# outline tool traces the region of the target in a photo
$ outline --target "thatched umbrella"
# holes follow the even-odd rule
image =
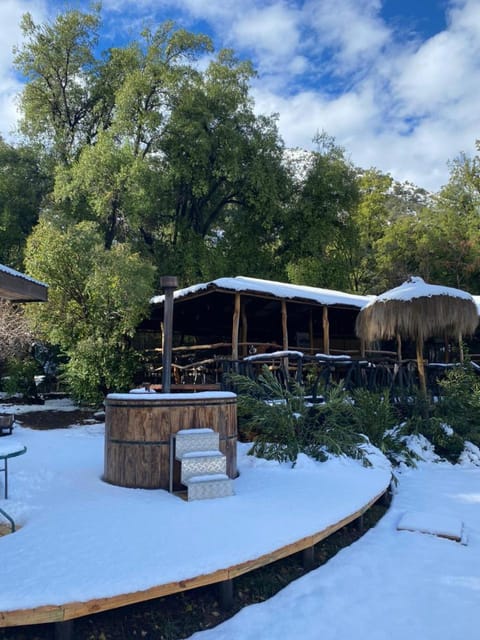
[[[442,335],[458,338],[461,344],[462,336],[473,334],[479,322],[477,306],[469,293],[458,289],[428,284],[421,277],[412,277],[401,285],[380,295],[361,310],[356,321],[356,334],[367,343],[375,340],[396,338],[398,336],[415,340],[418,369],[422,391],[426,391],[425,373],[423,359],[423,346],[425,339],[437,335]]]

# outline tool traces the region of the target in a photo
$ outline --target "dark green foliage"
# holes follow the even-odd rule
[[[447,371],[444,378],[439,381],[440,395],[434,398],[418,390],[397,399],[396,405],[400,416],[400,422],[404,422],[404,431],[409,434],[420,434],[426,437],[432,444],[436,453],[440,456],[454,463],[458,461],[466,440],[478,445],[480,441],[480,379],[470,363],[465,363]]]
[[[434,447],[435,452],[441,457],[453,463],[457,462],[464,448],[465,440],[461,435],[455,432],[452,428],[437,417],[433,417],[427,422],[423,424],[423,434],[431,443]]]
[[[411,453],[407,451],[403,439],[407,431],[405,425],[400,425],[400,414],[398,409],[392,401],[389,391],[386,389],[381,392],[375,392],[360,388],[353,392],[354,409],[353,414],[354,424],[357,430],[368,438],[371,443],[379,449],[394,463],[401,459],[408,464],[413,464]]]
[[[7,361],[5,371],[6,376],[3,381],[3,390],[10,395],[18,395],[25,400],[34,401],[38,399],[38,394],[34,377],[41,372],[37,363],[31,358],[13,358]]]
[[[480,381],[470,367],[460,367],[448,373],[442,385],[445,393],[437,403],[420,392],[402,400],[392,399],[388,391],[375,392],[360,388],[349,394],[338,384],[331,384],[323,391],[325,402],[312,404],[306,401],[304,388],[292,381],[287,389],[266,366],[257,380],[235,374],[231,378],[232,386],[239,395],[239,428],[242,439],[253,442],[251,453],[258,456],[294,464],[299,453],[304,453],[318,460],[324,460],[331,454],[366,459],[365,446],[366,440],[382,451],[394,465],[401,463],[414,465],[417,457],[406,445],[405,436],[412,434],[421,434],[429,440],[439,456],[455,463],[464,449],[465,440],[480,443],[480,431],[478,417],[480,393]]]
[[[351,215],[359,203],[359,193],[357,176],[353,167],[347,159],[344,150],[335,144],[334,140],[324,133],[316,137],[318,151],[313,154],[313,161],[304,181],[298,188],[298,193],[293,194],[291,206],[287,209],[280,235],[282,241],[287,273],[291,281],[314,286],[319,285],[330,288],[348,290],[350,286],[349,277],[350,264],[349,259],[352,247],[357,243],[357,232]]]
[[[354,419],[358,429],[367,436],[371,443],[383,451],[385,443],[384,439],[386,434],[392,430],[398,423],[398,414],[391,401],[388,390],[380,392],[373,392],[360,388],[353,392],[353,397],[355,409],[354,414]]]
[[[38,219],[41,203],[51,184],[40,168],[35,150],[28,147],[14,147],[4,142],[0,136],[0,263],[22,270],[23,266],[23,252],[27,238]]]
[[[331,386],[326,395],[326,404],[312,404],[305,401],[304,389],[293,381],[289,389],[285,388],[268,368],[264,367],[261,374],[256,381],[243,376],[233,375],[231,381],[239,396],[239,428],[244,437],[253,438],[251,454],[283,462],[289,461],[294,465],[299,453],[304,453],[318,460],[325,460],[331,454],[365,458],[361,445],[365,439],[352,428],[352,403],[339,385]]]
[[[437,407],[437,415],[453,428],[460,435],[466,437],[480,434],[480,378],[468,362],[465,366],[459,366],[448,371],[444,379],[440,381],[441,395]]]
[[[325,403],[307,406],[308,418],[305,448],[304,452],[317,459],[324,460],[327,452],[336,455],[345,455],[355,458],[364,458],[364,453],[361,446],[364,442],[363,436],[355,430],[353,421],[354,407],[349,397],[340,385],[332,384],[324,393]]]

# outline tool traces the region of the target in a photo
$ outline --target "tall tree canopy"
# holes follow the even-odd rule
[[[15,147],[6,143],[0,136],[0,263],[22,270],[23,264],[23,256],[26,240],[32,229],[38,220],[42,200],[51,187],[51,183],[41,168],[34,150],[27,146]]]
[[[356,172],[354,168],[346,158],[344,150],[329,136],[323,134],[315,138],[319,149],[315,152],[312,165],[308,172],[305,180],[300,186],[293,205],[288,212],[283,232],[283,246],[285,254],[287,273],[291,281],[310,285],[344,289],[349,289],[349,267],[346,257],[350,245],[357,241],[352,215],[358,205],[359,195]]]

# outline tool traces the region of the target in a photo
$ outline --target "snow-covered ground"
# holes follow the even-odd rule
[[[390,510],[377,526],[354,544],[343,550],[325,565],[292,583],[268,601],[245,608],[234,617],[216,628],[192,635],[195,640],[254,640],[261,639],[343,640],[355,638],[362,640],[472,640],[479,638],[478,608],[480,597],[480,468],[471,466],[455,466],[430,462],[420,464],[416,470],[403,470]],[[406,513],[435,529],[438,522],[464,523],[467,545],[431,535],[397,530],[397,525]]]
[[[116,595],[204,573],[247,560],[319,530],[353,512],[388,485],[390,470],[379,455],[374,469],[366,469],[353,460],[335,459],[322,464],[301,456],[296,468],[247,457],[245,446],[239,446],[239,477],[235,481],[235,497],[187,503],[163,491],[131,490],[102,483],[104,425],[95,424],[63,430],[38,431],[17,427],[14,436],[27,446],[27,454],[10,460],[9,500],[0,500],[0,506],[10,512],[22,527],[18,532],[0,539],[1,581],[10,588],[0,591],[0,611]],[[402,469],[390,510],[374,529],[321,567],[293,583],[269,601],[249,607],[218,627],[192,636],[197,640],[298,639],[346,640],[355,637],[368,640],[444,640],[475,639],[480,636],[476,619],[480,594],[480,468],[473,463],[475,455],[467,456],[461,466],[433,461],[426,447],[420,450],[429,459],[414,469]],[[440,522],[457,530],[463,526],[466,545],[425,533],[396,530],[401,519],[437,528]]]
[[[389,485],[391,469],[384,463],[368,469],[355,461],[337,458],[321,465],[301,455],[295,468],[247,456],[248,445],[240,445],[238,452],[239,477],[234,481],[235,496],[227,498],[187,502],[163,490],[127,489],[102,482],[104,463],[104,424],[93,424],[62,429],[38,431],[19,427],[11,437],[27,446],[27,453],[9,461],[9,500],[0,500],[0,506],[12,516],[21,528],[14,534],[0,538],[1,580],[9,584],[9,589],[0,593],[0,610],[5,611],[108,597],[150,588],[157,585],[186,579],[250,560],[319,531],[355,512]]]

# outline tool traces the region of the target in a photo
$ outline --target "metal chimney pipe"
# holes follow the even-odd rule
[[[162,393],[170,393],[171,387],[172,342],[173,332],[173,292],[178,286],[178,281],[176,276],[162,276],[160,279],[160,285],[164,292],[165,297],[164,304],[164,317],[162,337]]]

